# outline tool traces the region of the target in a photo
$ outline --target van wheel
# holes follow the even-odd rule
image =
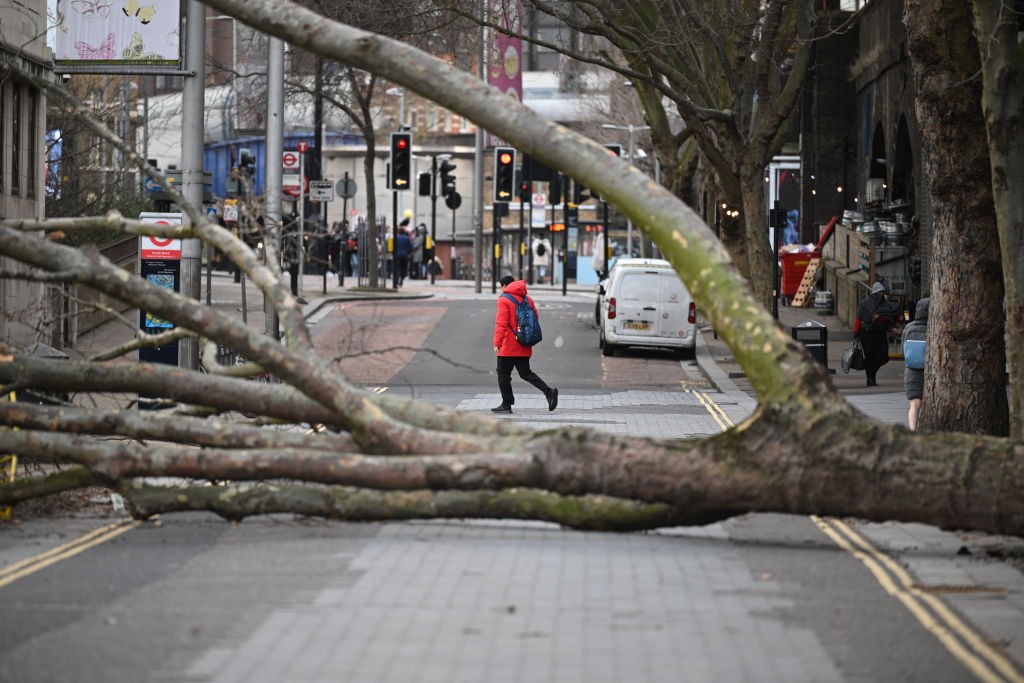
[[[615,355],[615,346],[607,342],[602,334],[600,340],[600,344],[603,356],[610,357]]]

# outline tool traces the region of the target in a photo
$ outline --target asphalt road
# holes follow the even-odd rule
[[[918,525],[856,525],[848,535],[838,523],[795,516],[749,515],[705,527],[670,529],[644,534],[581,533],[545,524],[447,521],[381,524],[336,523],[279,515],[230,524],[208,514],[176,514],[138,525],[116,526],[86,541],[83,535],[124,518],[106,510],[94,516],[0,524],[0,682],[49,681],[893,681],[1020,680],[1019,669],[971,649],[972,638],[1010,656],[1019,656],[1024,625],[1024,581],[1017,570],[985,556],[974,541]],[[496,394],[491,345],[493,298],[455,295],[416,302],[354,303],[330,307],[317,315],[312,329],[319,349],[367,387],[457,405],[474,396]],[[694,370],[662,353],[602,358],[591,325],[592,299],[541,301],[545,341],[535,355],[534,368],[565,395],[596,396],[625,391],[678,394],[680,385],[702,386]],[[921,591],[940,584],[949,590],[924,590],[950,606],[954,624]],[[912,583],[901,583],[900,567],[913,571]],[[537,392],[516,380],[516,392]]]

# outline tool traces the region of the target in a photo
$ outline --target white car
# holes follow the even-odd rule
[[[694,358],[697,332],[695,303],[669,261],[659,259],[623,258],[616,261],[606,278],[597,285],[598,297],[598,325],[600,333],[600,346],[605,356],[612,356],[618,347],[665,348],[675,350],[684,358]]]

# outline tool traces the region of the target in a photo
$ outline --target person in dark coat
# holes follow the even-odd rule
[[[408,233],[409,220],[405,218],[400,225],[397,240],[395,257],[395,266],[397,269],[397,280],[399,288],[403,284],[408,268],[409,259],[412,248],[412,241]]]
[[[549,411],[553,411],[557,406],[558,398],[558,389],[549,387],[530,367],[530,358],[532,354],[532,347],[523,346],[517,340],[514,331],[517,327],[516,305],[505,296],[500,296],[497,302],[493,346],[497,359],[498,386],[501,393],[502,403],[491,411],[495,413],[511,413],[515,400],[511,384],[511,374],[513,369],[517,370],[521,378],[539,389],[546,397]],[[526,282],[508,275],[501,277],[502,293],[511,295],[518,303],[526,298],[536,314],[536,307],[531,297],[527,295]]]
[[[909,402],[908,415],[908,424],[911,431],[916,431],[923,399],[924,370],[906,367],[904,374],[905,393]],[[914,320],[903,329],[902,340],[904,346],[911,334],[921,336],[914,333],[926,333],[930,302],[930,298],[923,298],[917,302]]]
[[[885,295],[885,285],[879,281],[872,285],[869,296],[861,302],[858,308],[853,330],[855,338],[860,340],[863,349],[866,378],[866,386],[877,386],[876,375],[878,370],[888,362],[888,332],[894,323],[897,311],[896,306],[888,301]]]

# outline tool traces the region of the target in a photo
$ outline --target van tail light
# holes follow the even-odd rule
[[[613,297],[609,299],[608,306],[607,318],[612,319],[616,318],[616,299]]]
[[[696,323],[696,309],[695,304],[692,300],[689,304],[688,315],[688,323]]]

